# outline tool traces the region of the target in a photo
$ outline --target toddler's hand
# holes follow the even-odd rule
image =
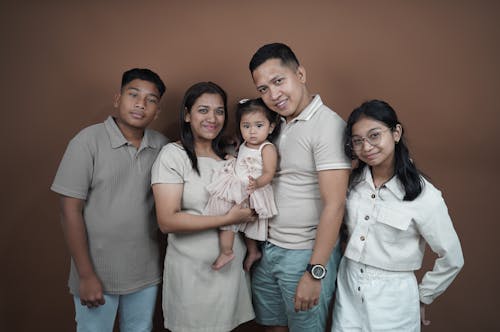
[[[250,196],[257,188],[257,180],[251,176],[248,176],[249,181],[247,189],[247,192]]]

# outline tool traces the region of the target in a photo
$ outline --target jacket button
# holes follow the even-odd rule
[[[373,199],[377,196],[374,194],[372,194],[371,197]]]
[[[370,217],[368,215],[364,217],[365,220],[369,220]]]
[[[360,240],[363,241],[365,241],[365,237],[364,236],[360,236]]]

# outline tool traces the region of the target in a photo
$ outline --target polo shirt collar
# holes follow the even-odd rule
[[[112,116],[108,116],[104,123],[109,136],[112,148],[117,148],[127,144],[128,142],[121,132],[114,119]]]
[[[144,147],[153,148],[161,148],[162,146],[163,145],[159,145],[153,138],[152,133],[150,129],[146,128],[144,131],[144,135],[141,144],[141,148],[146,148]]]
[[[109,136],[112,148],[117,148],[127,144],[128,142],[119,128],[112,116],[109,116],[104,123]],[[144,133],[139,150],[147,147],[150,148],[158,148],[162,147],[153,139],[150,129],[146,128],[144,131]]]
[[[310,119],[319,109],[323,104],[319,94],[318,94],[314,96],[312,100],[304,109],[294,120],[298,121],[303,120],[301,121],[306,121]]]
[[[403,200],[406,194],[403,187],[401,183],[394,175],[390,180],[386,182],[383,186],[399,199]],[[369,166],[365,166],[362,174],[360,177],[359,183],[364,182],[374,189],[375,187],[372,176]]]

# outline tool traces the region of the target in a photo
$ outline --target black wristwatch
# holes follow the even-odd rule
[[[326,275],[327,270],[326,269],[323,265],[319,264],[308,264],[306,268],[306,271],[310,273],[314,279],[319,280],[323,279]]]

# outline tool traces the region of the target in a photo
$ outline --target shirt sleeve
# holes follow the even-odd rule
[[[343,142],[343,136],[345,128],[345,123],[337,114],[330,110],[327,111],[332,113],[330,114],[324,114],[319,126],[316,129],[314,148],[314,158],[317,171],[336,169],[346,169],[351,168],[351,162],[344,153]]]
[[[174,143],[170,143],[163,147],[159,154],[152,167],[151,184],[164,183],[180,184],[184,182],[186,167],[186,162],[189,162],[186,152]]]
[[[433,269],[425,274],[419,286],[420,301],[426,304],[430,304],[437,297],[442,294],[455,278],[464,264],[464,260],[459,239],[452,224],[446,205],[440,193],[438,197],[434,198],[432,204],[434,205],[428,218],[424,221],[420,227],[421,234],[431,248],[438,256],[435,262]]]
[[[57,193],[67,196],[84,200],[86,200],[89,189],[91,185],[94,167],[94,158],[88,145],[84,140],[77,136],[70,141],[58,168],[55,178],[51,187],[51,190]]]

